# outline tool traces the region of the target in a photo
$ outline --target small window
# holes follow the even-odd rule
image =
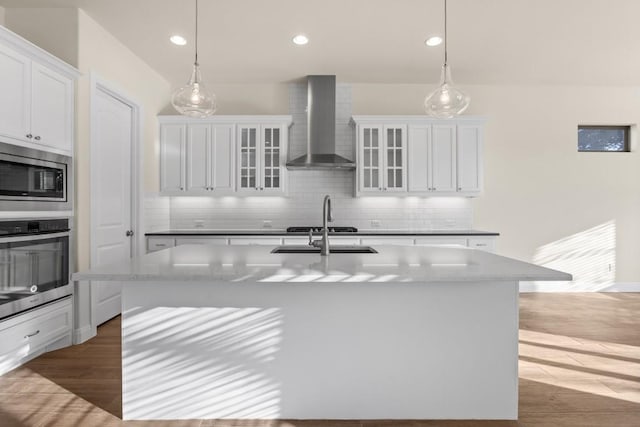
[[[629,140],[630,126],[586,126],[578,125],[578,152],[630,152],[630,147]]]

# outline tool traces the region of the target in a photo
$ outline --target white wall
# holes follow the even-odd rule
[[[145,186],[151,185],[148,181],[158,179],[157,125],[156,116],[165,106],[170,94],[169,83],[83,11],[78,10],[78,67],[83,74],[78,83],[77,108],[77,141],[76,145],[77,163],[76,173],[77,209],[77,225],[78,269],[83,270],[89,268],[90,256],[90,112],[91,77],[92,73],[137,103],[142,106],[142,134],[143,170],[148,171],[145,175]],[[80,295],[82,309],[79,314],[79,324],[88,323],[89,292],[85,292]]]
[[[577,124],[638,124],[640,105],[640,88],[633,87],[501,86],[474,86],[465,88],[471,96],[471,104],[468,114],[481,115],[488,117],[485,142],[485,190],[482,196],[474,200],[474,227],[501,232],[498,247],[499,253],[527,261],[541,262],[549,266],[566,270],[583,279],[597,277],[604,282],[640,282],[640,264],[636,261],[640,249],[640,157],[637,140],[632,153],[577,153]],[[424,95],[429,91],[420,85],[353,85],[353,114],[421,114]],[[603,237],[602,229],[607,229],[607,237]]]
[[[5,8],[0,6],[0,25],[5,26]]]
[[[78,14],[76,8],[5,8],[4,13],[5,24],[9,29],[73,66],[77,66],[78,56]]]
[[[573,273],[576,281],[558,289],[602,289],[613,283],[640,282],[640,266],[635,258],[640,251],[640,159],[637,136],[631,153],[577,153],[577,124],[638,124],[640,107],[640,87],[516,86],[488,86],[464,86],[471,96],[471,105],[466,114],[487,116],[485,140],[485,190],[482,196],[471,200],[474,228],[499,232],[498,253]],[[431,88],[426,85],[400,84],[352,84],[353,114],[422,114],[423,99]],[[291,212],[277,207],[279,202],[268,206],[262,202],[237,201],[239,216],[230,215],[222,200],[204,200],[201,212],[194,208],[194,202],[177,199],[172,202],[172,227],[192,227],[196,217],[206,215],[204,223],[216,226],[233,217],[233,224],[259,228],[258,216],[242,212],[257,209],[277,222],[278,212]],[[362,227],[377,214],[375,203],[362,212],[355,208],[359,202],[349,200],[343,189],[351,186],[350,178],[332,180],[319,173],[306,184],[296,178],[291,188],[295,191],[317,193],[327,190],[345,196],[343,217]],[[408,218],[427,220],[432,215],[440,225],[444,218],[423,206],[388,202],[392,209],[405,209]],[[255,97],[251,109],[273,113],[260,97]],[[233,91],[219,97],[219,104],[237,104]],[[318,197],[314,195],[308,206],[289,206],[294,210],[312,212]],[[392,212],[387,210],[390,220],[387,224],[397,225]],[[273,92],[288,90],[282,85],[273,85]],[[315,222],[318,218],[310,214],[304,217]],[[246,102],[246,90],[238,97]],[[289,220],[294,216],[286,214],[283,219]]]

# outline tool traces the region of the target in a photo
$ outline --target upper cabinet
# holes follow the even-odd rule
[[[238,125],[238,165],[239,175],[238,192],[250,195],[269,195],[285,193],[286,157],[287,151],[286,147],[288,130],[288,125],[284,124],[277,125],[271,124],[257,124],[253,125]]]
[[[357,162],[358,168],[358,193],[407,192],[407,180],[406,176],[407,168],[407,127],[403,125],[373,125],[363,124],[357,128],[358,138]]]
[[[480,194],[482,187],[482,147],[484,120],[476,117],[463,117],[447,120],[437,120],[419,116],[354,116],[352,122],[356,126],[357,164],[356,195],[386,195],[457,196],[473,197]]]
[[[72,155],[74,135],[74,82],[79,74],[77,70],[1,26],[0,29],[0,90],[3,95],[0,99],[0,137],[3,141],[26,147],[50,151],[63,154]]]
[[[288,128],[292,119],[287,116],[217,116],[207,119],[192,119],[181,116],[160,116],[159,120],[160,124],[160,190],[162,194],[169,195],[199,196],[248,195],[254,196],[284,194],[286,189],[285,182]]]

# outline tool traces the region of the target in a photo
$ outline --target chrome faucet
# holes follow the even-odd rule
[[[328,222],[333,222],[330,196],[326,195],[323,202],[323,219],[322,240],[313,240],[313,235],[311,229],[309,232],[309,244],[315,247],[320,247],[321,251],[321,255],[326,256],[330,254],[330,248],[328,232]]]

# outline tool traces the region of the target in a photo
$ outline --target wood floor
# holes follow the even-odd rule
[[[604,293],[583,294],[521,294],[520,327],[520,380],[519,421],[405,421],[228,421],[204,420],[165,422],[121,422],[120,322],[118,317],[99,328],[98,336],[84,344],[44,355],[0,378],[0,427],[22,426],[101,427],[119,426],[278,427],[422,427],[432,426],[451,427],[484,426],[490,427],[517,426],[640,427],[640,294]]]

